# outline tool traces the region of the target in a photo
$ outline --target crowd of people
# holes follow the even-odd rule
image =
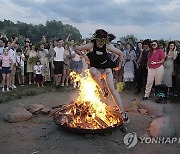
[[[19,44],[18,37],[6,38],[2,36],[0,39],[0,84],[2,92],[7,92],[20,86],[35,84],[39,87],[42,86],[44,87],[44,83],[49,82],[55,83],[55,88],[58,89],[64,86],[71,86],[70,72],[73,71],[80,73],[84,70],[89,68],[92,72],[92,75],[95,79],[98,71],[92,68],[100,67],[93,63],[93,59],[96,59],[101,52],[104,56],[104,49],[102,50],[96,46],[96,50],[98,50],[97,55],[90,54],[95,47],[91,45],[87,46],[84,42],[80,43],[74,42],[74,40],[70,40],[70,35],[68,35],[67,39],[63,40],[60,38],[51,43],[43,35],[41,40],[35,44],[28,38],[24,39],[24,44]],[[112,39],[107,41],[106,36],[104,40],[101,37],[101,44],[111,44],[106,49],[107,54],[112,63],[113,67],[108,72],[112,71],[113,77],[113,83],[116,84],[123,81],[127,90],[137,89],[136,90],[135,94],[144,93],[143,99],[148,99],[153,85],[165,84],[168,88],[168,93],[178,97],[180,90],[180,55],[178,50],[180,47],[177,47],[174,41],[170,41],[167,46],[160,45],[158,41],[148,39],[133,43],[131,39],[128,39],[126,43],[119,41],[115,43],[111,43]],[[103,90],[104,95],[107,95],[108,89],[104,88],[104,85],[99,85]],[[78,81],[72,85],[75,88],[79,86]],[[93,38],[88,42],[94,42]],[[117,53],[116,49],[121,52],[122,53]],[[81,44],[80,48],[76,47]],[[82,49],[81,53],[77,52]],[[115,68],[119,65],[119,69]],[[111,93],[115,93],[112,89]],[[98,41],[98,38],[94,39]],[[91,63],[88,62],[90,59]]]

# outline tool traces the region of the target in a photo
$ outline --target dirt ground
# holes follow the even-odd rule
[[[6,103],[0,104],[0,154],[56,154],[79,154],[84,153],[89,154],[96,153],[100,154],[119,153],[144,153],[149,154],[160,153],[170,153],[174,154],[180,152],[180,144],[176,143],[172,144],[147,144],[138,142],[138,143],[135,147],[128,149],[124,146],[123,139],[126,133],[124,133],[118,128],[114,131],[110,133],[91,135],[74,133],[66,131],[61,128],[57,127],[54,123],[52,117],[48,116],[40,115],[36,115],[31,119],[27,121],[18,123],[9,123],[4,121],[3,118],[4,113],[9,110],[13,107],[23,104],[30,104],[39,103],[45,105],[46,107],[50,107],[61,104],[68,103],[76,97],[77,91],[73,90],[69,90],[64,92],[50,92],[34,96],[25,97],[21,99],[12,101]],[[138,137],[142,136],[148,132],[148,128],[153,119],[150,115],[143,115],[139,113],[128,112],[131,122],[127,126],[129,132],[137,132]],[[176,137],[180,137],[180,103],[172,104],[173,103],[168,103],[163,106],[167,106],[169,110],[168,115],[171,119],[175,126],[176,132]],[[121,95],[124,105],[130,105],[133,99],[136,98],[138,103],[142,102],[141,101],[142,95],[136,96],[131,92],[124,91]]]

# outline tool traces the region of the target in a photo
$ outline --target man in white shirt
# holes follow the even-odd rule
[[[58,39],[57,41],[57,45],[54,49],[54,55],[51,59],[52,70],[53,69],[54,69],[55,81],[56,88],[59,88],[61,81],[61,80],[63,73],[64,55],[64,50],[63,45],[64,41],[62,39]]]

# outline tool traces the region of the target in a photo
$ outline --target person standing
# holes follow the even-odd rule
[[[123,53],[123,62],[124,70],[123,79],[126,84],[127,89],[130,90],[131,90],[131,86],[133,81],[134,81],[135,73],[135,68],[134,70],[135,66],[136,54],[134,50],[131,50],[131,47],[129,43],[126,43],[126,48]]]
[[[41,65],[41,61],[39,59],[38,61],[37,59],[36,64],[34,67],[34,78],[39,88],[41,84],[42,87],[44,87],[43,82],[43,75],[42,75],[44,71],[44,67],[45,66]]]
[[[64,46],[64,69],[63,73],[62,82],[61,86],[65,86],[63,85],[69,86],[70,71],[70,64],[71,58],[71,54],[68,43],[67,42]]]
[[[5,82],[7,87],[6,88],[7,93],[9,91],[10,83],[10,74],[12,69],[14,65],[14,63],[11,56],[9,55],[8,50],[9,49],[5,48],[3,49],[3,53],[4,54],[0,55],[0,61],[2,61],[2,74],[3,78],[2,85],[2,92],[5,92]]]
[[[143,44],[143,49],[144,50],[140,51],[139,55],[140,54],[138,59],[137,60],[136,78],[137,87],[137,91],[134,93],[137,94],[141,93],[141,89],[143,86],[144,84],[144,88],[145,87],[147,80],[147,72],[148,74],[147,68],[148,54],[150,50],[150,41],[151,40],[147,39],[145,40],[144,40],[142,44]]]
[[[40,48],[38,52],[38,57],[40,58],[41,64],[42,64],[44,68],[44,73],[43,71],[44,75],[43,73],[44,81],[51,81],[50,74],[49,59],[48,57],[49,55],[48,49],[45,49],[45,47],[43,43],[41,43],[40,46]]]
[[[27,71],[29,78],[29,85],[31,85],[32,78],[34,70],[34,66],[36,65],[37,55],[37,51],[36,53],[35,47],[33,44],[30,51],[29,49],[26,54],[28,56],[27,65]],[[35,81],[34,82],[35,84]]]
[[[52,68],[54,69],[55,81],[56,88],[57,90],[60,86],[61,80],[63,73],[64,66],[63,68],[64,62],[64,49],[63,44],[64,42],[60,37],[57,41],[57,45],[54,49],[54,54],[52,55],[51,62]]]
[[[17,69],[16,73],[18,77],[19,84],[22,86],[26,85],[25,84],[24,68],[25,56],[22,52],[22,49],[21,48],[17,48],[16,53],[16,71]]]
[[[174,60],[176,59],[177,55],[176,46],[174,41],[171,41],[170,43],[169,41],[166,52],[166,57],[164,63],[164,74],[162,82],[164,84],[168,87],[168,94],[171,87],[172,89],[172,77],[174,70]]]
[[[162,82],[163,77],[164,73],[164,67],[163,65],[165,57],[165,54],[163,50],[158,48],[158,42],[157,40],[153,40],[151,44],[150,49],[148,56],[148,64],[147,62],[148,70],[148,74],[146,87],[145,92],[145,96],[144,94],[143,100],[147,100],[149,98],[150,94],[153,85],[154,79],[155,81],[155,85],[160,85]]]

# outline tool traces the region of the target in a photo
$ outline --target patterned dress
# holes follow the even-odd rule
[[[134,68],[134,64],[133,60],[134,62],[136,58],[136,54],[134,50],[130,51],[130,52],[126,50],[124,50],[123,55],[123,59],[124,57],[123,61],[124,71],[123,78],[124,82],[132,81],[130,82],[134,81],[134,74],[135,70]]]
[[[36,65],[37,55],[36,51],[32,51],[32,49],[29,53],[29,54],[27,62],[27,73],[35,72],[34,71],[34,66]]]
[[[48,49],[44,49],[44,51],[39,51],[38,54],[39,57],[42,65],[43,65],[44,69],[44,71],[42,75],[43,75],[44,79],[44,81],[51,81],[50,73],[49,58],[48,59],[49,54]]]

